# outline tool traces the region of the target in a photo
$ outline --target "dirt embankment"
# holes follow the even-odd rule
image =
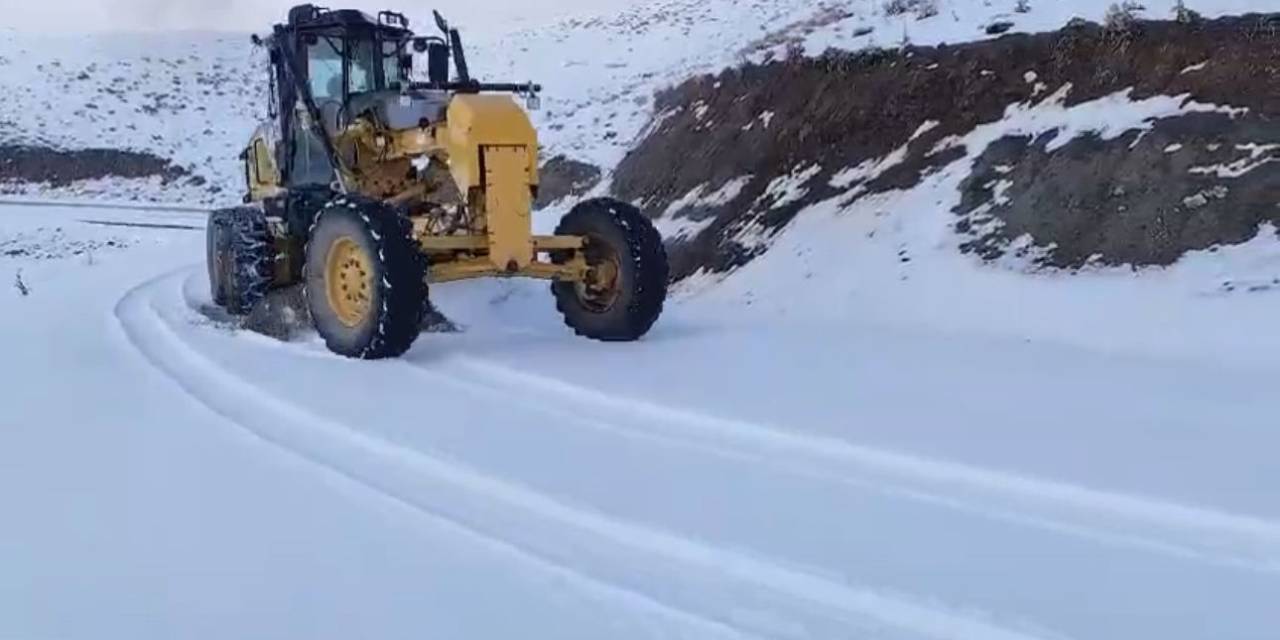
[[[978,161],[970,178],[962,185],[963,198],[956,229],[972,238],[961,247],[990,260],[1002,256],[1020,236],[1030,236],[1040,248],[1040,264],[1071,269],[1090,264],[1170,265],[1188,251],[1243,242],[1255,236],[1263,222],[1280,223],[1280,166],[1274,165],[1280,145],[1280,126],[1263,116],[1232,117],[1222,113],[1195,113],[1157,121],[1149,132],[1131,132],[1111,141],[1083,136],[1052,152],[1045,151],[1049,136],[1005,138],[988,149]],[[1001,224],[983,233],[974,231],[993,218]],[[995,184],[1007,187],[996,201]]]
[[[831,52],[817,59],[798,58],[749,66],[691,80],[658,96],[652,133],[618,166],[613,186],[618,197],[640,201],[652,218],[686,218],[694,231],[672,242],[673,275],[683,278],[699,268],[723,271],[743,263],[767,249],[767,243],[746,239],[774,233],[809,205],[850,193],[870,194],[915,186],[927,172],[957,161],[967,152],[958,146],[935,153],[940,141],[1001,119],[1010,105],[1037,102],[1069,85],[1064,104],[1069,107],[1132,88],[1132,101],[1162,95],[1187,96],[1199,102],[1249,109],[1246,114],[1196,113],[1158,121],[1153,131],[1107,140],[1089,135],[1052,149],[1046,137],[1006,138],[989,147],[962,188],[962,204],[954,211],[957,232],[970,237],[964,248],[989,259],[1002,254],[1014,239],[1029,233],[1043,264],[1070,267],[1092,262],[1166,265],[1188,250],[1247,240],[1264,221],[1280,222],[1280,166],[1270,162],[1280,154],[1280,74],[1273,72],[1280,55],[1280,15],[1251,15],[1205,22],[1126,22],[1109,26],[1078,22],[1054,34],[1018,34],[972,44],[855,53]],[[849,170],[897,151],[904,155],[888,171],[860,174]]]
[[[188,171],[170,161],[148,153],[110,149],[92,149],[66,150],[30,145],[0,145],[0,184],[7,182],[40,183],[55,187],[63,187],[79,181],[106,178],[140,178],[159,177],[166,184],[189,175]]]
[[[595,187],[602,178],[602,171],[594,165],[572,159],[562,155],[556,155],[545,161],[540,169],[540,186],[535,206],[541,208],[569,197],[580,197]]]

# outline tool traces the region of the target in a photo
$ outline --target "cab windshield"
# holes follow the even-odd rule
[[[342,39],[330,37],[321,37],[307,47],[308,74],[311,92],[317,100],[343,100],[344,62],[347,61],[345,96],[388,89],[400,89],[406,78],[400,64],[400,57],[405,43],[401,40],[378,40],[371,37],[345,40],[345,51]]]
[[[307,47],[307,74],[312,95],[317,101],[342,99],[343,61],[339,41],[332,38],[319,38]]]

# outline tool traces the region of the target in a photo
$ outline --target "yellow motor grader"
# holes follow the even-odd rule
[[[439,35],[416,37],[404,16],[387,10],[376,15],[299,5],[266,38],[253,38],[270,56],[268,121],[258,128],[243,155],[247,190],[245,206],[211,212],[207,237],[209,278],[214,301],[234,314],[247,314],[270,290],[301,283],[315,327],[332,351],[350,357],[375,359],[401,356],[420,334],[430,283],[494,276],[546,279],[566,323],[581,336],[608,341],[630,341],[645,335],[660,315],[667,292],[668,264],[662,241],[650,221],[631,205],[608,198],[578,203],[561,221],[554,236],[533,235],[531,214],[538,187],[538,138],[528,116],[512,95],[523,96],[536,108],[539,85],[482,83],[470,75],[460,34],[436,12]],[[425,79],[414,72],[414,60],[426,57]]]

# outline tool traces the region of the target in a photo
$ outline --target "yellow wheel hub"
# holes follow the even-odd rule
[[[363,247],[350,237],[340,237],[331,244],[326,258],[325,285],[328,302],[340,322],[349,327],[355,327],[366,321],[372,306],[373,286],[373,262]]]
[[[598,241],[591,244],[586,254],[589,269],[584,280],[576,284],[579,298],[586,307],[597,313],[608,311],[614,306],[621,294],[620,273],[621,269],[619,256],[608,245]]]

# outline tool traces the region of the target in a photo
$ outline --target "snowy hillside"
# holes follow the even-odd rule
[[[242,180],[236,158],[257,120],[265,94],[265,71],[255,73],[259,66],[246,36],[192,33],[158,34],[101,34],[90,36],[52,36],[0,31],[0,84],[6,99],[0,115],[0,144],[35,144],[71,149],[106,147],[150,152],[188,169],[194,176],[163,186],[155,180],[126,182],[107,180],[75,184],[56,190],[54,195],[199,203],[237,200]],[[46,191],[38,186],[7,185],[9,191]]]
[[[785,56],[789,48],[799,47],[808,55],[818,55],[830,48],[854,50],[872,47],[895,48],[905,43],[925,45],[971,41],[998,37],[987,30],[993,23],[1008,23],[1005,32],[1055,30],[1076,17],[1101,22],[1112,4],[1109,0],[1029,1],[1027,12],[1019,12],[1019,0],[941,0],[890,2],[879,0],[757,0],[743,1],[657,0],[614,15],[581,18],[486,39],[479,67],[496,76],[537,78],[547,86],[547,109],[542,115],[542,134],[550,148],[609,168],[615,165],[649,121],[653,94],[696,74],[713,72],[744,62]],[[1207,17],[1268,10],[1267,3],[1254,0],[1208,0],[1191,3],[1192,8]],[[1157,19],[1171,19],[1175,0],[1147,1],[1141,15]],[[886,11],[886,7],[897,4],[907,8],[901,13]],[[923,6],[936,7],[936,12],[919,10]]]
[[[651,119],[653,94],[685,79],[746,61],[784,55],[791,46],[815,56],[829,47],[852,49],[967,41],[996,37],[986,31],[992,23],[1007,22],[1009,30],[1041,31],[1059,28],[1075,16],[1102,21],[1110,1],[1029,2],[1030,11],[1019,13],[1017,0],[940,0],[921,3],[903,2],[905,12],[890,12],[880,0],[839,0],[815,4],[807,0],[700,1],[658,0],[615,14],[568,19],[510,30],[501,23],[461,26],[473,51],[473,66],[482,79],[539,81],[546,86],[545,108],[534,117],[548,154],[564,154],[610,170],[621,159]],[[242,180],[236,157],[264,110],[265,71],[246,34],[110,34],[50,36],[0,29],[0,88],[7,98],[0,116],[0,143],[41,143],[63,148],[108,147],[150,152],[173,161],[204,180],[163,185],[156,183],[89,183],[51,190],[31,185],[6,185],[0,188],[53,195],[90,196],[170,202],[236,203]],[[1207,17],[1266,9],[1248,0],[1207,0],[1192,7]],[[1169,18],[1173,1],[1146,2],[1145,16]],[[429,15],[414,16],[419,30],[429,30]],[[937,13],[920,10],[917,5],[937,6]]]
[[[0,332],[6,345],[0,385],[0,638],[475,638],[840,640],[1274,640],[1280,621],[1280,479],[1273,388],[1280,355],[1280,242],[1275,225],[1246,217],[1246,239],[1179,253],[1166,267],[1095,261],[1067,269],[1035,261],[1049,249],[1018,236],[989,256],[967,248],[974,227],[1022,229],[993,213],[1010,202],[1045,202],[1130,173],[1129,194],[1148,176],[1118,161],[1109,174],[1066,162],[1114,155],[1218,182],[1186,199],[1163,182],[1178,215],[1204,221],[1217,203],[1272,198],[1280,133],[1240,103],[1161,94],[1210,70],[1238,85],[1255,74],[1262,104],[1280,81],[1198,57],[1212,36],[1163,52],[1167,84],[1121,90],[1009,66],[997,93],[975,84],[945,95],[967,105],[950,119],[900,108],[854,145],[818,149],[799,133],[840,118],[794,116],[823,97],[757,81],[797,71],[794,86],[823,87],[816,57],[828,49],[954,44],[1061,28],[1076,15],[1102,22],[1110,1],[665,0],[612,14],[466,31],[483,79],[543,82],[547,93],[537,121],[546,151],[601,166],[607,178],[595,190],[642,189],[674,251],[705,238],[715,256],[728,238],[751,257],[722,270],[693,264],[651,335],[633,344],[589,343],[565,329],[543,282],[489,281],[433,285],[432,302],[461,330],[423,335],[403,360],[361,363],[332,356],[313,332],[285,342],[247,331],[212,306],[205,277],[204,207],[239,200],[238,152],[260,111],[260,61],[243,34],[99,35],[84,39],[0,31],[0,145],[130,149],[184,170],[164,177],[0,186]],[[909,77],[927,92],[957,69],[981,80],[994,47],[952,67],[938,52]],[[1244,0],[1190,0],[1204,17],[1277,9]],[[1129,213],[1127,195],[1105,188],[1115,219]],[[1029,63],[1055,43],[1015,41]],[[1144,16],[1168,18],[1174,2],[1149,0]],[[537,214],[538,227],[553,226],[568,200]],[[1066,209],[1043,207],[1046,220],[1068,219]],[[701,215],[727,206],[737,218]],[[170,203],[135,210],[136,199]]]

